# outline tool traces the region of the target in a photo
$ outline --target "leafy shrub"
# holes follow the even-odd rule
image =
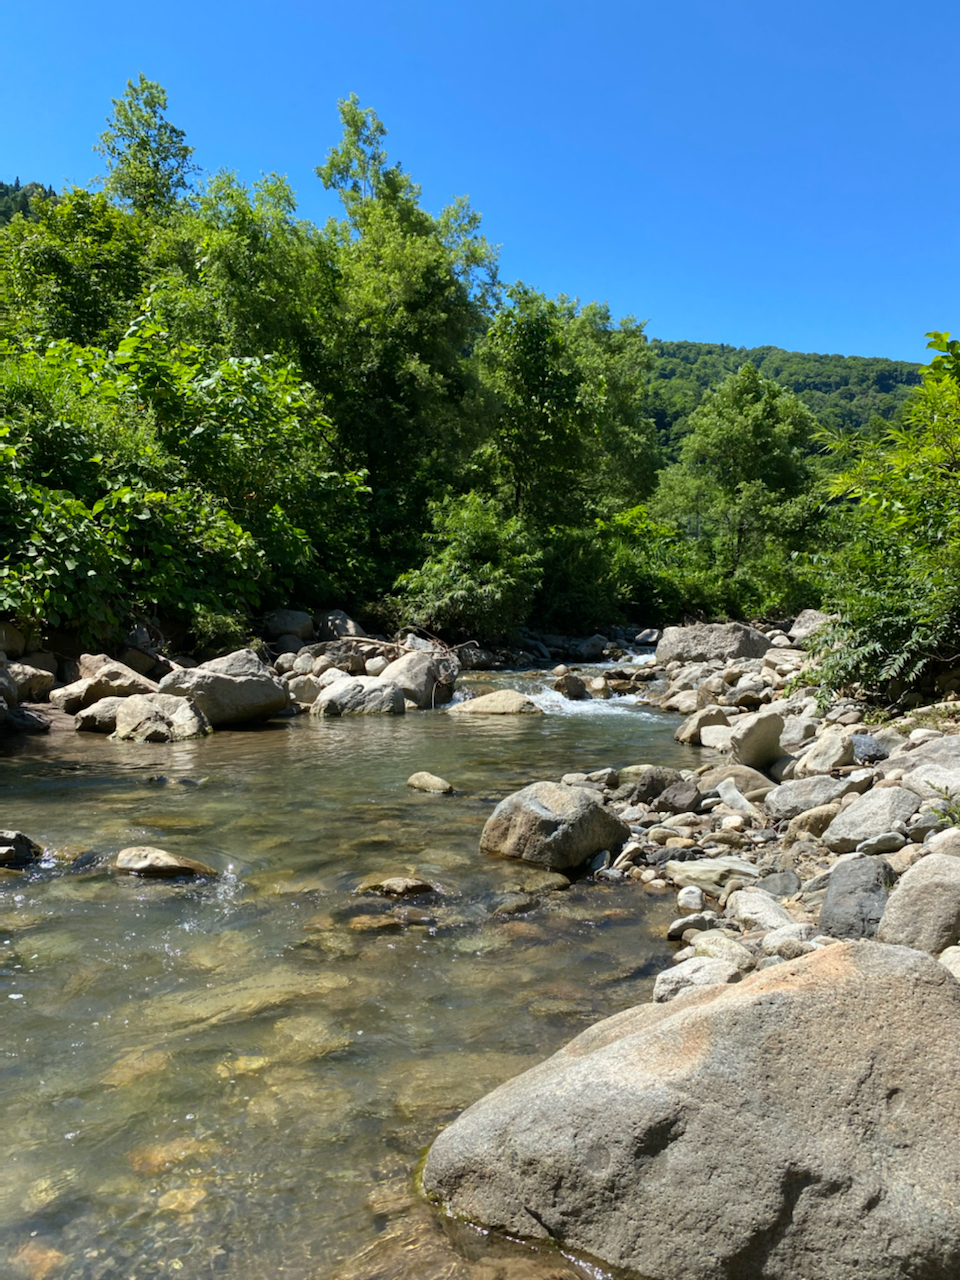
[[[396,584],[399,617],[406,623],[463,637],[499,640],[525,620],[541,575],[541,557],[531,536],[517,517],[504,519],[497,501],[473,492],[431,504],[433,531],[425,536],[431,552],[420,568],[401,575]]]

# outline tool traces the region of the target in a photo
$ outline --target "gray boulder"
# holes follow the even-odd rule
[[[41,701],[46,699],[55,682],[55,676],[46,670],[33,667],[25,663],[10,662],[6,670],[8,676],[16,683],[19,701]]]
[[[696,955],[658,974],[654,984],[653,1000],[658,1003],[664,1003],[675,999],[685,991],[693,987],[702,987],[739,982],[742,976],[740,967],[729,959],[704,955]]]
[[[836,864],[828,879],[825,899],[821,907],[818,925],[820,932],[832,937],[855,940],[875,937],[887,903],[889,890],[896,881],[896,877],[888,863],[878,857],[863,856]]]
[[[746,930],[774,930],[793,923],[795,919],[780,903],[775,897],[761,889],[752,887],[734,891],[728,898],[725,910],[727,916],[734,919]]]
[[[788,637],[791,642],[802,647],[831,621],[830,616],[820,611],[808,608],[800,613],[788,633]]]
[[[365,637],[367,633],[351,618],[342,610],[336,609],[319,614],[315,619],[317,630],[321,640],[333,640],[346,637]]]
[[[905,872],[887,902],[877,933],[878,940],[936,954],[960,942],[960,858],[946,854],[932,853],[918,861]]]
[[[158,685],[122,663],[108,660],[97,666],[95,672],[59,689],[53,689],[48,697],[51,704],[72,715],[106,697],[122,697],[157,692]],[[80,669],[90,671],[90,666],[84,666],[84,660],[97,661],[100,656],[82,655]],[[169,679],[180,673],[173,673]]]
[[[305,612],[288,609],[279,609],[268,615],[264,621],[264,628],[268,637],[275,639],[290,635],[297,637],[302,641],[309,641],[313,638],[314,626],[312,617]]]
[[[807,778],[786,782],[770,791],[764,799],[763,804],[772,821],[777,822],[785,820],[789,821],[809,810],[834,803],[849,793],[860,789],[869,779],[853,780],[850,776],[836,780],[828,775],[818,775]]]
[[[730,751],[732,760],[736,763],[759,770],[767,768],[781,758],[780,736],[783,728],[783,718],[778,712],[766,711],[735,721],[730,739]]]
[[[116,740],[152,743],[182,741],[203,736],[211,732],[211,724],[192,699],[168,694],[157,693],[120,699],[114,713],[115,725],[113,736]]]
[[[398,685],[379,677],[341,675],[340,679],[330,684],[317,695],[310,707],[310,715],[326,717],[335,717],[347,715],[401,715],[405,713],[405,704],[403,692]]]
[[[656,649],[656,664],[662,666],[674,661],[686,662],[725,661],[738,658],[762,658],[770,647],[770,641],[764,633],[740,623],[712,624],[700,623],[683,627],[666,627]]]
[[[633,803],[650,803],[655,800],[668,788],[683,780],[679,770],[668,767],[646,764],[637,766],[628,766],[618,772],[621,788],[631,787],[630,798]]]
[[[920,797],[904,787],[874,787],[840,812],[822,835],[830,851],[837,853],[852,852],[864,841],[891,829],[899,822],[904,822],[914,814],[920,806]]]
[[[179,669],[164,677],[159,686],[159,692],[192,699],[212,727],[266,719],[288,706],[289,695],[285,684],[270,672],[253,650],[245,649],[189,669]]]
[[[585,700],[588,696],[585,682],[578,676],[571,672],[566,672],[555,681],[554,689],[569,700]]]
[[[405,698],[416,704],[418,709],[430,709],[448,703],[452,698],[459,666],[456,656],[451,653],[442,655],[432,651],[419,651],[405,654],[388,665],[381,673],[381,679],[399,686]]]
[[[721,706],[711,705],[698,710],[683,723],[674,735],[676,741],[692,745],[701,745],[701,732],[704,728],[716,726],[728,727],[729,723],[728,716]]]
[[[476,715],[493,714],[497,715],[530,714],[543,714],[541,710],[530,698],[516,690],[502,689],[457,703],[450,707],[450,714],[467,715]]]
[[[78,712],[75,717],[75,730],[108,734],[113,733],[116,727],[116,715],[118,707],[126,700],[122,697],[113,696],[101,699]]]
[[[802,778],[829,774],[833,770],[854,763],[855,749],[850,735],[844,735],[841,729],[829,729],[814,743],[798,761],[795,767],[795,778]]]
[[[960,1177],[960,1075],[960,987],[943,966],[915,952],[865,942],[837,944],[746,977],[741,983],[689,990],[668,1003],[636,1006],[594,1025],[540,1065],[507,1082],[463,1113],[434,1141],[422,1171],[422,1186],[450,1215],[516,1236],[540,1239],[638,1275],[665,1280],[905,1280],[954,1280],[960,1272],[960,1214],[954,1190]]]
[[[498,804],[483,828],[480,839],[481,852],[521,859],[560,870],[577,866],[603,849],[619,848],[630,836],[630,828],[604,805],[598,794],[590,790],[545,781],[533,784],[508,796]]]

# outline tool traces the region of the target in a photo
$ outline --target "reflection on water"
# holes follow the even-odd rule
[[[5,1119],[0,1145],[0,1273],[32,1280],[142,1280],[153,1276],[370,1280],[541,1280],[597,1274],[586,1264],[520,1248],[442,1222],[411,1195],[411,1171],[437,1130],[482,1093],[546,1055],[592,1020],[644,999],[668,950],[662,939],[670,909],[635,885],[580,884],[558,893],[543,870],[480,857],[478,834],[495,801],[520,785],[567,771],[650,760],[689,765],[695,757],[672,742],[673,720],[626,702],[560,705],[546,694],[543,704],[571,714],[480,718],[427,713],[396,719],[296,720],[177,745],[118,744],[87,734],[5,744],[0,759],[3,827],[24,830],[50,850],[38,870],[0,878],[0,1057]],[[156,844],[217,867],[218,880],[190,885],[114,877],[90,857],[75,871],[67,860],[82,854],[107,855],[129,844]],[[425,877],[438,891],[405,904],[353,891],[365,875],[388,872]],[[413,793],[404,782],[418,768],[442,774],[458,789],[453,797]],[[515,676],[475,682],[534,688],[538,682]]]

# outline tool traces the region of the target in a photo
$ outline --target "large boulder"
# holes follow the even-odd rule
[[[383,671],[380,678],[399,686],[405,698],[414,703],[418,709],[430,709],[448,703],[453,695],[456,678],[459,672],[459,663],[454,654],[441,654],[431,651],[415,651],[404,655],[389,664]]]
[[[118,708],[126,699],[116,696],[101,699],[78,712],[75,717],[75,730],[108,734],[113,733],[116,727],[116,716]]]
[[[888,900],[880,922],[877,936],[881,942],[897,944],[936,954],[960,942],[960,858],[944,853],[931,853],[917,862],[904,873]]]
[[[738,658],[761,658],[772,644],[764,633],[740,623],[733,622],[724,624],[712,624],[700,623],[684,627],[678,626],[666,628],[656,648],[656,664],[662,666],[674,661],[686,662],[725,661]]]
[[[312,640],[314,632],[314,625],[312,617],[305,612],[288,609],[278,609],[267,616],[264,621],[264,628],[268,637],[275,639],[288,635],[292,635],[306,642]]]
[[[897,880],[891,867],[883,858],[864,856],[836,863],[830,874],[818,922],[820,932],[832,937],[848,939],[872,938],[876,936],[879,923],[886,907],[890,888]]]
[[[104,698],[113,697],[123,697],[157,692],[158,685],[122,663],[108,659],[97,667],[95,671],[68,685],[50,692],[49,702],[69,714],[74,714]],[[90,666],[84,668],[83,660],[91,655],[82,655],[80,669],[90,671]],[[167,680],[184,673],[175,671]]]
[[[783,728],[783,718],[778,712],[766,711],[735,721],[730,739],[730,754],[734,762],[759,770],[768,768],[781,758],[780,736]]]
[[[114,712],[115,727],[113,735],[117,740],[154,743],[158,742],[181,741],[203,736],[211,732],[211,724],[192,699],[161,693],[121,698]]]
[[[542,864],[559,871],[577,866],[601,850],[618,848],[630,837],[630,829],[602,801],[596,793],[588,789],[544,781],[533,784],[508,796],[498,804],[483,828],[480,839],[480,851]]]
[[[823,838],[829,849],[836,853],[852,852],[864,841],[891,830],[900,822],[904,822],[914,814],[920,806],[920,796],[900,786],[875,788],[860,796],[838,814],[824,833]]]
[[[41,701],[46,699],[55,682],[55,676],[46,670],[33,667],[25,663],[11,662],[6,669],[8,676],[13,679],[17,687],[19,701]]]
[[[286,686],[272,673],[252,650],[245,649],[189,669],[179,669],[164,677],[159,686],[159,692],[192,699],[212,727],[266,719],[288,706],[288,692]]]
[[[366,631],[342,610],[337,609],[324,612],[318,615],[315,620],[318,634],[321,640],[328,641],[346,637],[366,637]]]
[[[681,743],[692,745],[701,745],[701,731],[705,728],[716,726],[729,727],[729,722],[727,714],[721,706],[711,705],[698,710],[686,720],[674,734],[675,740]]]
[[[682,776],[679,770],[665,766],[643,764],[635,766],[627,766],[619,771],[619,780],[621,787],[631,787],[630,798],[634,804],[649,803],[655,800],[668,788],[682,781]]]
[[[531,699],[518,691],[506,689],[499,690],[457,703],[450,707],[450,713],[473,715],[492,714],[500,715],[511,714],[543,714]]]
[[[800,612],[788,633],[788,637],[791,642],[802,647],[831,621],[830,616],[818,610],[810,609]]]
[[[22,832],[11,830],[0,830],[0,866],[12,868],[21,868],[42,857],[43,848]]]
[[[796,779],[830,774],[832,770],[854,764],[855,748],[851,736],[843,734],[842,730],[837,728],[827,730],[804,754],[797,762],[794,772]]]
[[[771,790],[764,798],[764,807],[773,822],[789,821],[810,810],[834,803],[850,792],[862,790],[868,779],[853,779],[849,776],[837,780],[827,775],[817,775],[799,780],[791,780]]]
[[[336,717],[346,715],[371,715],[378,714],[401,715],[405,712],[404,694],[399,686],[381,677],[364,676],[343,676],[323,689],[316,697],[310,707],[310,715],[326,717]]]
[[[904,1280],[954,1280],[960,1272],[960,1213],[955,1192],[960,1174],[960,1074],[960,986],[942,965],[913,951],[865,942],[838,944],[746,977],[742,982],[687,991],[668,1003],[632,1007],[586,1030],[547,1061],[509,1081],[466,1111],[435,1139],[422,1171],[422,1186],[449,1214],[516,1236],[543,1239],[639,1276],[668,1280]]]

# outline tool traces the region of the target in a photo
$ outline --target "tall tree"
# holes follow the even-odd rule
[[[140,212],[156,215],[163,214],[173,206],[182,192],[187,190],[196,167],[192,162],[193,148],[186,144],[184,132],[166,119],[167,93],[159,83],[148,80],[141,71],[137,82],[129,81],[122,98],[112,100],[114,109],[95,149],[106,158],[108,172],[103,186],[108,195]]]

